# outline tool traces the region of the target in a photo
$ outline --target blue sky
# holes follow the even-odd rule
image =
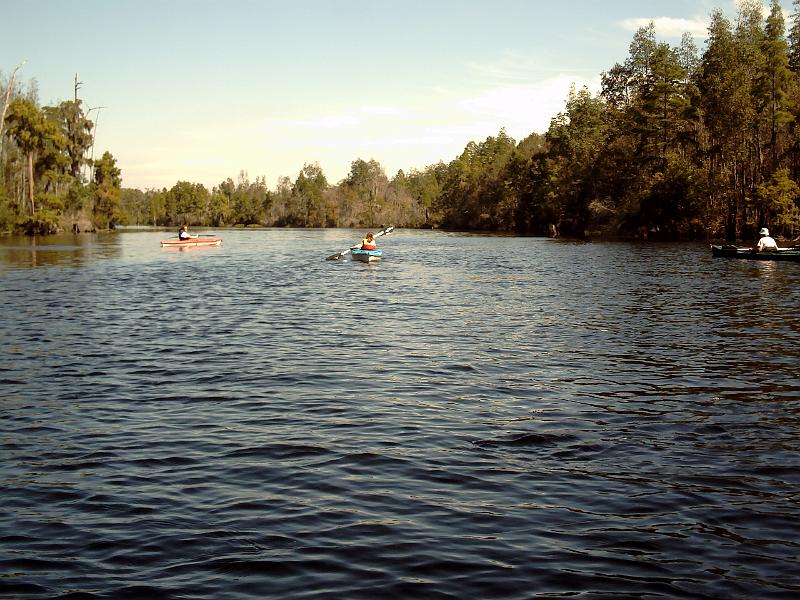
[[[735,16],[734,0],[605,1],[465,0],[0,0],[3,23],[0,39],[0,69],[5,77],[24,60],[17,77],[24,82],[36,78],[42,105],[71,99],[74,73],[83,84],[78,93],[87,108],[99,106],[95,157],[108,149],[118,161],[125,187],[168,188],[182,179],[212,187],[244,170],[251,180],[264,176],[271,189],[282,175],[294,180],[305,163],[319,163],[331,184],[345,178],[354,159],[376,159],[389,175],[455,158],[470,140],[480,141],[504,128],[516,140],[547,129],[550,119],[563,107],[570,85],[598,87],[601,72],[624,60],[635,28],[654,19],[659,39],[677,44],[683,31],[691,31],[702,52],[706,25],[713,8]]]

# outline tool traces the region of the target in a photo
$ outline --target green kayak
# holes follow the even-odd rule
[[[738,247],[731,245],[711,245],[712,253],[713,257],[720,257],[759,260],[786,261],[800,261],[800,247],[782,248],[777,250],[763,251],[759,252],[751,248]]]

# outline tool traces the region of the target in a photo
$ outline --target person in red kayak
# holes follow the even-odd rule
[[[374,234],[372,232],[368,232],[363,240],[362,239],[361,248],[363,250],[376,250],[377,248],[374,238]]]
[[[182,240],[190,239],[199,237],[196,235],[192,235],[188,233],[188,228],[186,224],[183,224],[180,229],[178,237]]]

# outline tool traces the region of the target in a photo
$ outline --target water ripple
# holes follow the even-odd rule
[[[388,257],[377,266],[323,260],[362,232],[336,230],[230,230],[214,252],[161,252],[158,232],[122,233],[59,243],[37,256],[17,248],[0,254],[1,409],[0,414],[0,596],[14,598],[373,598],[381,596],[440,598],[798,598],[800,447],[800,321],[796,311],[800,270],[796,264],[759,265],[711,259],[704,246],[605,244],[398,230],[382,242]]]

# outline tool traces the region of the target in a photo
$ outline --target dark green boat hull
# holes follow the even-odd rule
[[[800,248],[795,247],[781,250],[756,252],[750,248],[742,248],[734,246],[724,245],[711,245],[712,253],[713,257],[719,257],[758,260],[781,261],[791,261],[800,262]]]

